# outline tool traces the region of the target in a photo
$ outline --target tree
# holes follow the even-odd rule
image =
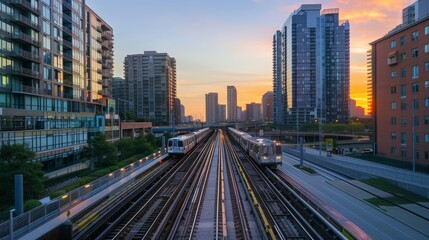
[[[31,199],[40,197],[44,191],[44,184],[43,186],[44,174],[42,169],[42,165],[43,164],[31,161],[35,158],[35,153],[24,145],[18,144],[20,145],[3,145],[0,150],[0,177],[1,181],[0,186],[0,203],[10,205],[14,203],[14,176],[17,174],[23,174],[24,186],[24,195],[25,199]]]
[[[124,138],[116,142],[117,150],[121,153],[121,157],[124,158],[130,157],[131,156],[135,154],[134,143],[133,139],[128,138]]]
[[[107,141],[107,137],[105,133],[97,133],[97,135],[92,138],[88,141],[88,146],[84,148],[84,157],[92,161],[98,167],[110,166],[116,164],[117,153],[117,149],[113,143]]]

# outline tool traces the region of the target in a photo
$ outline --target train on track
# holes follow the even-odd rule
[[[205,128],[194,132],[182,135],[175,137],[169,139],[168,142],[167,150],[169,155],[184,155],[190,150],[205,137],[209,134],[211,130],[209,128]]]
[[[231,135],[251,157],[254,160],[260,165],[264,165],[268,166],[272,168],[277,168],[278,165],[282,165],[282,152],[280,143],[269,139],[258,137],[253,137],[249,134],[238,130],[233,128],[228,128]]]

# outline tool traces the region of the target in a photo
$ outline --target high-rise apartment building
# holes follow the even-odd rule
[[[261,103],[262,113],[262,121],[267,122],[272,122],[273,120],[273,112],[274,108],[273,107],[274,95],[272,91],[268,91],[263,95]]]
[[[237,91],[235,87],[236,86],[227,86],[227,116],[228,122],[236,122],[237,120]]]
[[[115,98],[116,104],[116,112],[118,113],[122,120],[124,120],[127,112],[128,113],[129,112],[128,107],[128,103],[127,98],[128,90],[126,87],[126,83],[124,79],[119,77],[114,77],[112,80],[112,86],[111,84],[112,92],[112,96],[114,100]]]
[[[182,122],[182,120],[181,115],[182,117],[181,109],[182,111],[181,106],[182,106],[181,102],[179,98],[175,98],[174,101],[174,106],[173,110],[174,114],[174,124],[177,125],[181,124]]]
[[[218,93],[209,93],[205,95],[206,113],[206,124],[209,125],[216,124],[218,121]]]
[[[226,122],[226,105],[224,104],[219,104],[218,107],[218,122]]]
[[[373,112],[375,123],[375,131],[376,153],[385,157],[428,165],[429,161],[429,48],[429,17],[425,15],[412,22],[405,22],[391,31],[383,37],[372,42],[372,54]]]
[[[246,120],[249,121],[261,121],[262,119],[261,108],[261,104],[259,103],[255,103],[253,102],[249,104],[246,104]]]
[[[349,67],[350,63],[349,58],[349,21],[339,21],[339,9],[328,9],[321,11],[321,4],[305,4],[291,14],[284,24],[280,32],[281,34],[279,40],[279,32],[274,33],[273,46],[274,103],[276,111],[276,122],[281,120],[280,114],[282,108],[284,116],[282,124],[293,126],[297,123],[301,124],[317,118],[327,122],[338,122],[347,123],[349,119],[349,111],[348,107],[350,72]]]
[[[152,122],[155,125],[172,125],[172,116],[174,109],[174,100],[176,97],[176,62],[175,58],[171,57],[166,53],[158,53],[155,51],[145,51],[144,54],[127,55],[124,62],[125,70],[125,79],[128,91],[128,95],[127,99],[129,107],[129,111],[135,113],[137,118]]]
[[[29,1],[0,1],[0,8],[0,119],[0,145],[9,144],[25,144],[36,153],[36,161],[43,163],[43,169],[47,172],[81,162],[81,150],[87,143],[89,137],[105,127],[104,114],[109,112],[112,101],[109,102],[109,87],[112,69],[111,63],[113,52],[112,28],[85,5],[83,1],[75,0],[53,0],[43,1],[31,0]]]
[[[282,35],[281,31],[276,31],[273,37],[273,98],[273,114],[274,122],[278,124],[282,124],[286,122],[286,114],[285,116],[286,108],[285,102],[286,92],[285,81],[284,76],[282,73]]]

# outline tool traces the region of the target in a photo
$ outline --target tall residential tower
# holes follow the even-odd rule
[[[129,107],[128,110],[136,114],[137,118],[152,122],[155,125],[172,125],[172,121],[174,113],[174,100],[176,97],[176,62],[175,58],[171,57],[166,53],[158,53],[155,51],[145,51],[144,54],[127,55],[124,62],[125,68],[125,77],[126,87],[128,91],[128,98],[126,99]]]
[[[228,122],[236,122],[237,120],[237,91],[235,87],[236,86],[227,86],[227,116]]]
[[[50,0],[42,1],[32,0],[30,1],[0,1],[0,8],[0,131],[0,145],[11,144],[25,144],[36,153],[36,161],[43,163],[43,169],[47,172],[74,164],[81,164],[82,149],[87,143],[88,139],[98,131],[104,131],[105,124],[104,119],[111,103],[109,88],[112,70],[113,42],[112,28],[80,0]]]
[[[347,123],[349,119],[349,110],[348,106],[350,73],[349,67],[350,63],[349,58],[349,21],[339,21],[339,9],[329,9],[321,11],[321,4],[305,4],[291,14],[284,24],[280,32],[276,32],[273,38],[273,66],[275,119],[277,123],[293,126],[308,122],[314,119],[321,119],[328,122],[338,122]]]

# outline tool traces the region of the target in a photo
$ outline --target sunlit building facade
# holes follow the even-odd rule
[[[429,165],[429,159],[429,43],[429,17],[425,16],[415,19],[411,22],[407,16],[403,23],[391,31],[385,36],[371,43],[372,49],[372,64],[373,112],[375,124],[375,133],[376,151],[378,155],[410,162],[414,161],[418,164]]]
[[[36,161],[43,163],[43,169],[48,172],[81,162],[81,150],[87,143],[89,137],[100,131],[104,131],[104,115],[108,108],[109,95],[98,91],[109,86],[103,87],[103,76],[100,72],[103,68],[97,61],[94,65],[91,59],[98,59],[98,54],[103,53],[101,44],[107,41],[110,47],[109,56],[113,55],[113,39],[100,39],[99,44],[88,45],[92,36],[102,34],[104,30],[112,33],[112,29],[97,16],[97,23],[86,21],[87,17],[95,15],[81,0],[52,0],[42,1],[33,0],[29,1],[0,1],[0,34],[0,119],[0,145],[13,144],[25,144],[36,153]],[[112,70],[111,66],[105,68],[108,72]],[[97,28],[105,24],[105,28]],[[98,74],[89,75],[94,72]],[[91,50],[86,49],[90,46]]]

